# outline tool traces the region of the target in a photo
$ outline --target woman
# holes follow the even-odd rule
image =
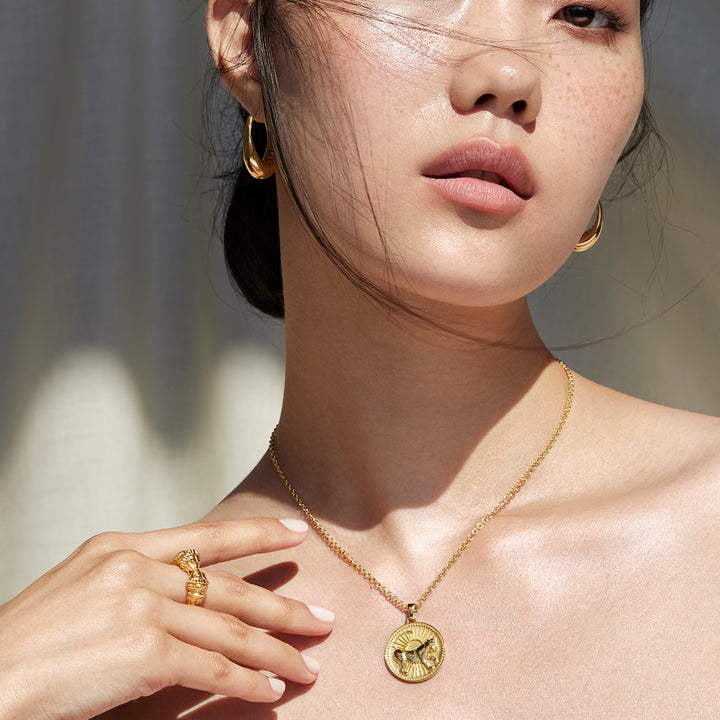
[[[643,103],[641,24],[650,4],[636,0],[578,4],[516,0],[465,2],[274,3],[215,0],[207,5],[210,44],[222,79],[256,123],[269,125],[283,169],[276,177],[282,276],[281,296],[271,247],[247,279],[239,276],[232,205],[227,235],[231,265],[251,302],[287,319],[287,374],[283,410],[271,451],[236,490],[199,525],[136,536],[107,535],[97,538],[2,609],[5,656],[2,667],[9,717],[89,717],[144,694],[152,697],[117,708],[109,717],[385,717],[416,715],[485,718],[716,717],[719,709],[714,688],[719,614],[713,568],[720,550],[717,529],[718,421],[644,403],[575,376],[554,360],[533,327],[524,297],[559,268],[580,241],[599,231],[597,202],[610,173],[630,139]],[[256,176],[270,176],[273,163],[247,144],[246,157]],[[206,702],[174,685],[236,698]],[[206,587],[195,557],[177,552],[196,547],[208,582]],[[303,515],[326,531],[324,540],[299,520]]]

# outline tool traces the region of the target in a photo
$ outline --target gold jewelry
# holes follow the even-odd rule
[[[257,179],[268,179],[274,174],[276,167],[276,163],[274,149],[271,138],[265,126],[267,140],[264,154],[261,159],[254,144],[252,133],[255,120],[249,115],[244,129],[243,138],[243,156],[245,167],[252,176]]]
[[[186,583],[186,604],[195,606],[200,605],[204,600],[209,584],[206,576],[200,569],[200,558],[199,553],[195,550],[186,550],[179,552],[171,564],[175,565],[188,574],[188,579]]]
[[[580,241],[574,246],[574,252],[579,253],[584,252],[594,246],[598,240],[602,232],[603,226],[603,212],[601,203],[599,201],[597,207],[596,219],[592,227],[585,231],[581,237]]]
[[[279,463],[276,452],[276,428],[271,435],[269,443],[269,456],[279,477],[305,517],[328,547],[340,558],[360,574],[390,603],[406,615],[406,622],[392,634],[386,645],[385,658],[389,670],[399,679],[410,682],[419,682],[429,679],[439,670],[445,655],[444,641],[439,631],[432,626],[415,620],[415,614],[420,608],[487,522],[510,503],[548,454],[557,441],[565,425],[572,406],[574,395],[574,379],[571,371],[562,361],[558,360],[566,375],[568,384],[566,401],[562,416],[549,441],[542,451],[517,481],[505,494],[489,513],[480,519],[434,580],[415,603],[405,603],[343,549],[311,512],[290,483]]]

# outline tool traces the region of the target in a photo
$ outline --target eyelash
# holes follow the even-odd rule
[[[609,24],[605,27],[596,29],[590,28],[589,31],[598,30],[602,30],[610,32],[621,32],[625,30],[629,24],[623,14],[610,8],[608,5],[603,5],[594,7],[584,4],[578,3],[563,7],[557,15],[562,15],[563,11],[571,7],[581,8],[594,11],[603,15],[607,18]],[[586,30],[588,29],[568,23],[576,30]]]

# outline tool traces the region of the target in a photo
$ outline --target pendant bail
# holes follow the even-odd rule
[[[417,603],[410,603],[407,607],[407,623],[415,622],[415,615],[417,608]]]

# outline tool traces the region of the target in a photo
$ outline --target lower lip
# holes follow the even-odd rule
[[[510,189],[498,184],[487,181],[469,177],[441,178],[426,177],[425,179],[432,188],[443,197],[448,200],[475,210],[493,214],[510,215],[519,212],[526,205],[527,200],[519,196]]]

